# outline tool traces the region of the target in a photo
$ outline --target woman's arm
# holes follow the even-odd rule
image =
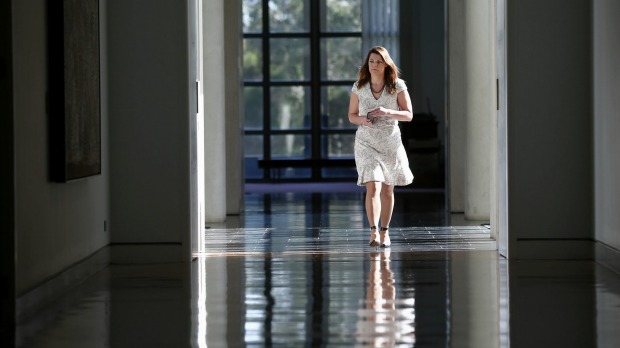
[[[360,125],[370,125],[371,121],[364,115],[363,116],[359,115],[359,100],[357,94],[352,92],[350,98],[350,102],[349,106],[348,117],[349,121],[353,124]]]

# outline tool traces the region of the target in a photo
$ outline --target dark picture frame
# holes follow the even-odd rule
[[[48,59],[49,67],[48,102],[50,153],[50,176],[53,181],[64,182],[101,174],[101,112],[100,89],[100,44],[99,21],[99,0],[47,0],[48,22]]]

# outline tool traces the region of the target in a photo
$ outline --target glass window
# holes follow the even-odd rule
[[[350,123],[348,119],[348,110],[352,83],[351,85],[341,86],[332,86],[322,87],[321,92],[321,113],[322,117],[321,126],[325,129],[355,129],[358,127]]]
[[[263,135],[246,135],[244,138],[244,145],[245,155],[248,156],[262,158],[263,156],[262,152],[263,152]]]
[[[244,79],[247,81],[261,81],[263,78],[262,67],[263,63],[262,44],[262,40],[253,38],[247,38],[243,40],[243,65]]]
[[[244,89],[244,126],[246,130],[259,130],[263,129],[263,88],[260,86],[246,86]]]
[[[356,37],[350,38],[339,38],[325,38],[321,40],[321,52],[323,65],[321,67],[321,78],[324,80],[357,80],[357,78],[361,62],[361,47],[362,43],[361,38]]]
[[[310,40],[305,38],[278,38],[270,40],[270,74],[272,80],[281,81],[306,81],[310,80]]]
[[[326,11],[325,12],[325,20],[321,22],[324,24],[321,29],[324,31],[335,32],[361,32],[362,28],[361,19],[362,19],[361,12],[361,0],[325,0]]]
[[[264,179],[264,170],[258,166],[258,161],[263,158],[263,135],[245,135],[244,138],[245,164],[245,177],[249,179]]]
[[[362,55],[362,33],[361,0],[243,0],[244,57],[244,107],[245,135],[251,139],[246,142],[246,178],[262,180],[295,179],[320,180],[326,178],[356,178],[355,168],[334,168],[332,162],[319,170],[312,168],[258,168],[258,162],[261,158],[275,160],[352,158],[353,154],[353,138],[357,126],[351,124],[347,117],[351,86],[357,78]],[[256,139],[263,137],[259,144]]]
[[[358,175],[357,171],[355,167],[327,167],[322,169],[322,177],[331,179],[342,178],[354,178]]]
[[[284,87],[271,87],[271,117],[270,119],[271,129],[277,130],[296,129],[310,129],[310,88],[301,86],[288,86]]]
[[[272,158],[310,158],[310,136],[302,134],[287,134],[285,135],[271,135],[271,150]]]
[[[323,143],[327,143],[326,144],[327,153],[325,157],[330,158],[353,158],[354,154],[354,150],[355,134],[329,134],[322,136],[323,140]]]
[[[310,168],[298,168],[289,167],[285,168],[279,168],[273,169],[272,173],[274,178],[278,180],[287,179],[310,179],[312,176],[312,172]],[[286,222],[290,222],[290,216],[288,221]]]
[[[276,33],[304,32],[308,32],[310,28],[310,13],[309,0],[269,0],[269,23],[270,31]]]
[[[243,0],[242,12],[243,16],[242,20],[243,22],[243,33],[260,33],[262,30],[262,0]]]

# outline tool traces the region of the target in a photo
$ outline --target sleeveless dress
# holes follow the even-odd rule
[[[413,175],[410,169],[407,154],[402,142],[400,129],[396,120],[380,117],[374,123],[368,126],[362,125],[358,126],[355,137],[354,153],[358,177],[357,186],[364,186],[366,182],[376,181],[390,185],[403,186],[412,183]],[[381,106],[389,109],[398,110],[397,94],[407,89],[405,82],[399,79],[396,82],[396,93],[390,94],[384,89],[378,100],[372,94],[369,82],[359,90],[356,82],[351,89],[358,97],[359,101],[359,115],[366,115],[369,111]]]

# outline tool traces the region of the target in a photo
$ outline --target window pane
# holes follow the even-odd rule
[[[310,79],[310,39],[297,38],[293,39],[270,39],[270,68],[271,80],[301,80],[306,81]]]
[[[309,32],[310,23],[310,13],[309,0],[269,0],[269,27],[271,32]]]
[[[244,138],[245,164],[245,177],[253,179],[260,179],[264,178],[264,170],[258,166],[258,161],[263,158],[263,135],[245,135]]]
[[[311,139],[309,135],[297,134],[288,134],[284,135],[271,135],[271,152],[272,158],[310,158],[310,154],[311,148],[310,143]]]
[[[244,87],[244,128],[247,130],[263,130],[263,88],[251,86],[252,87]]]
[[[263,78],[262,70],[263,58],[262,47],[262,43],[261,39],[243,39],[243,61],[244,75],[243,77],[245,81],[261,81]]]
[[[358,175],[357,171],[355,167],[348,168],[342,167],[330,167],[328,168],[323,168],[321,171],[323,178],[351,178],[353,181]]]
[[[321,125],[323,129],[327,128],[332,129],[354,129],[358,127],[348,121],[348,110],[352,83],[351,86],[334,86],[322,87],[321,92],[321,114],[322,116]]]
[[[310,95],[310,91],[309,87],[297,86],[285,87],[271,87],[271,120],[271,129],[310,129],[310,110],[311,106]]]
[[[355,134],[329,134],[322,136],[323,144],[327,143],[327,156],[325,156],[325,149],[322,157],[333,158],[351,158],[354,156],[354,152]]]
[[[321,40],[321,54],[323,63],[321,69],[321,78],[329,80],[356,80],[359,72],[359,68],[362,62],[360,61],[361,53],[361,38],[326,38]]]
[[[244,149],[246,157],[254,157],[263,158],[263,135],[244,135]]]
[[[243,0],[242,8],[243,16],[243,33],[257,33],[262,31],[262,0]]]
[[[280,180],[283,179],[308,179],[312,177],[312,172],[310,168],[298,168],[288,167],[286,168],[276,168],[272,170],[272,178]],[[290,224],[290,219],[286,221]]]
[[[327,7],[326,16],[321,29],[324,31],[333,32],[361,32],[362,28],[361,21],[361,0],[326,0],[325,2]]]

